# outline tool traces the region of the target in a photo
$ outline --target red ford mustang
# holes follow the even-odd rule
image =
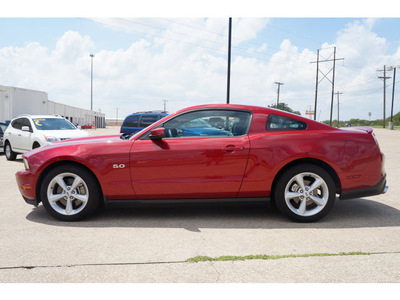
[[[27,203],[37,205],[41,202],[53,217],[67,221],[79,220],[94,212],[100,204],[164,203],[171,202],[265,201],[269,199],[275,202],[278,209],[284,214],[295,221],[306,222],[316,221],[326,215],[333,206],[336,196],[343,199],[376,195],[386,192],[386,175],[384,169],[384,156],[380,150],[371,128],[361,127],[350,130],[337,129],[296,115],[273,109],[241,105],[204,105],[184,109],[168,116],[132,136],[127,135],[91,137],[59,142],[23,154],[25,170],[17,173],[16,178],[21,194]]]

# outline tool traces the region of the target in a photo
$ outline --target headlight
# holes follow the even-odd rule
[[[61,140],[57,137],[53,136],[44,136],[47,142],[53,143],[59,141]]]
[[[25,167],[25,170],[29,170],[29,164],[26,158],[23,158],[23,162]]]

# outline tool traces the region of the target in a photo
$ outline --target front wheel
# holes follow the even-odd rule
[[[40,190],[41,199],[46,210],[54,217],[63,221],[77,221],[93,213],[97,208],[99,204],[101,196],[100,186],[94,176],[87,170],[81,167],[72,165],[62,165],[51,170],[45,177],[41,185]]]
[[[318,166],[310,164],[302,164],[294,167],[283,173],[277,184],[274,192],[274,196],[277,208],[284,214],[294,221],[301,222],[314,222],[324,217],[330,210],[333,206],[336,194],[334,181],[328,172]]]
[[[14,152],[11,147],[11,144],[7,141],[4,148],[4,152],[7,159],[7,160],[12,161],[14,161],[16,159],[17,155],[18,154]]]

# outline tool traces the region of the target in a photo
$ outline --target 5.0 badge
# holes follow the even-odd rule
[[[113,164],[113,168],[125,168],[125,164]]]

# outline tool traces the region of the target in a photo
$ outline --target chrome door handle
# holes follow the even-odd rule
[[[232,145],[230,145],[226,146],[226,147],[221,150],[223,150],[227,152],[231,152],[236,151],[244,150],[244,147],[240,147]]]

